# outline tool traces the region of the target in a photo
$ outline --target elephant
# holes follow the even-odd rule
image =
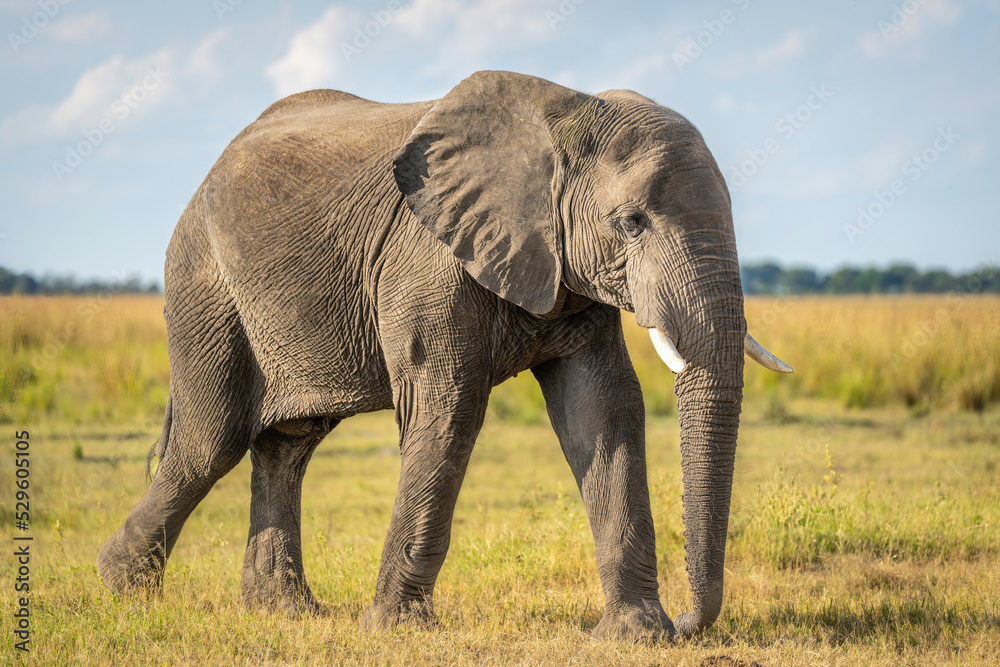
[[[494,386],[528,369],[540,385],[552,426],[581,493],[593,536],[605,607],[593,637],[647,639],[689,637],[711,626],[721,612],[726,538],[746,355],[774,371],[792,370],[747,335],[729,189],[700,132],[680,114],[630,90],[585,94],[530,75],[483,70],[462,81],[438,101],[382,104],[334,90],[311,90],[278,100],[228,145],[182,213],[166,252],[164,287],[170,378],[164,425],[154,451],[160,462],[144,494],[97,556],[103,584],[120,594],[161,589],[165,564],[189,515],[214,485],[249,452],[252,464],[249,536],[240,579],[244,603],[296,614],[320,609],[303,571],[300,525],[302,479],[315,447],[341,420],[360,413],[393,408],[399,432],[400,477],[371,605],[359,621],[364,628],[434,625],[433,588],[448,551],[455,503]],[[686,563],[693,608],[670,621],[659,599],[654,530],[647,483],[643,397],[623,339],[622,310],[632,312],[675,377],[681,440]]]

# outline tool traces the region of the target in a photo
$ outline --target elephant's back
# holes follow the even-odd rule
[[[251,235],[298,222],[336,224],[339,219],[357,218],[359,213],[370,213],[385,200],[385,186],[395,187],[391,173],[393,156],[433,103],[381,104],[336,91],[317,90],[294,95],[275,103],[228,145],[204,182],[206,204],[216,228],[224,233],[227,228],[241,227]],[[231,219],[237,211],[239,220]]]
[[[216,166],[235,160],[246,159],[250,153],[281,158],[288,148],[296,152],[321,151],[326,159],[339,159],[355,165],[378,163],[385,164],[400,147],[423,116],[436,102],[392,104],[371,101],[341,91],[327,90],[312,90],[287,97],[275,102],[229,143]]]
[[[203,183],[198,217],[185,223],[203,228],[197,232],[236,304],[271,396],[284,405],[294,394],[308,402],[325,395],[322,411],[333,414],[380,408],[391,402],[370,294],[366,288],[373,255],[400,215],[402,198],[392,178],[391,159],[428,105],[384,105],[328,91],[312,91],[276,103],[231,143]],[[277,404],[261,406],[264,412],[282,413],[286,409]]]
[[[394,222],[403,198],[392,177],[392,157],[432,103],[400,105],[376,103],[336,91],[311,91],[280,100],[231,142],[206,178],[202,186],[204,225],[215,255],[224,270],[239,281],[255,281],[262,276],[281,283],[283,277],[320,269],[352,274],[364,261],[367,249],[385,235],[384,227]]]
[[[305,108],[330,106],[340,103],[359,103],[376,104],[376,103],[344,91],[325,89],[315,89],[290,95],[278,100],[272,104],[258,117],[257,121],[281,114],[287,111],[294,113]]]

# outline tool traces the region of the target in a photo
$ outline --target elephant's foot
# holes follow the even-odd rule
[[[307,587],[304,591],[290,593],[286,591],[259,589],[251,591],[243,591],[242,596],[244,604],[250,609],[264,609],[291,617],[297,617],[309,615],[321,615],[322,607]]]
[[[676,634],[675,627],[658,602],[647,601],[636,605],[608,607],[602,619],[592,632],[592,638],[600,640],[617,640],[633,642],[646,642],[650,643],[665,640],[673,640]]]
[[[409,627],[423,629],[429,629],[437,626],[438,622],[431,601],[420,601],[414,600],[401,603],[374,603],[362,617],[360,623],[362,628],[368,630],[388,630],[400,627]]]
[[[247,608],[261,608],[295,617],[306,615],[320,615],[322,608],[302,576],[297,578],[290,570],[283,576],[277,574],[265,575],[244,569],[241,583],[242,599]]]
[[[681,613],[676,619],[676,628],[681,638],[690,638],[712,627],[718,615],[718,610],[714,614],[709,616],[692,612]]]
[[[133,535],[126,524],[115,533],[104,545],[98,554],[97,563],[98,572],[104,584],[113,592],[124,595],[155,592],[161,590],[163,573],[166,559],[162,544],[156,543],[148,545],[137,536]]]

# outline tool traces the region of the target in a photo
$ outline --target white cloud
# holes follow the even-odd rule
[[[792,29],[783,36],[780,40],[757,51],[756,58],[759,65],[766,68],[803,54],[805,50],[806,31],[800,29]]]
[[[637,51],[637,55],[616,68],[605,72],[596,73],[589,71],[574,73],[574,77],[565,77],[556,81],[565,86],[594,94],[606,91],[628,89],[649,96],[653,87],[651,81],[666,88],[675,78],[669,55],[656,51],[644,53]]]
[[[409,51],[420,55],[412,61],[425,63],[422,74],[466,74],[494,54],[509,52],[522,45],[550,40],[554,33],[546,19],[545,9],[532,0],[416,0],[394,13],[381,9],[365,14],[342,5],[330,6],[318,20],[295,34],[285,55],[265,68],[264,73],[281,96],[322,85],[331,85],[346,67],[362,62],[366,55],[365,50],[383,40],[392,40],[394,47],[404,59]],[[567,22],[574,20],[573,14],[564,17]]]
[[[222,72],[222,67],[218,61],[217,52],[219,46],[229,35],[231,30],[227,27],[223,27],[212,32],[194,47],[185,61],[185,70],[190,73],[202,78],[210,80],[218,78]]]
[[[880,58],[887,53],[890,46],[907,43],[916,43],[933,25],[948,24],[955,22],[961,14],[961,9],[949,0],[927,0],[922,3],[905,3],[901,5],[894,5],[891,13],[878,21],[875,30],[866,33],[859,38],[858,44],[863,54],[870,59]],[[905,11],[904,6],[908,8],[915,4],[913,11]]]
[[[0,147],[6,148],[43,139],[77,135],[98,127],[102,120],[118,123],[134,113],[143,114],[169,97],[180,94],[191,94],[193,83],[216,81],[221,75],[223,70],[217,51],[230,33],[228,26],[211,32],[189,50],[174,46],[165,47],[147,55],[132,59],[119,54],[86,69],[76,80],[62,99],[52,104],[30,104],[0,120]],[[86,30],[79,24],[73,33],[68,29],[59,39],[84,39]],[[175,85],[175,80],[183,80],[184,85]],[[188,55],[182,59],[179,54],[186,51]]]
[[[78,43],[88,42],[106,35],[110,33],[112,25],[111,20],[105,12],[92,12],[85,14],[76,15],[55,22],[48,29],[46,34],[61,42]]]
[[[664,71],[670,60],[665,54],[658,52],[653,52],[640,55],[606,78],[608,82],[601,84],[600,89],[640,89],[644,88],[643,84],[651,74],[659,72],[664,73],[657,79],[661,84],[672,78],[672,72]]]
[[[509,55],[529,46],[551,40],[574,20],[575,13],[585,11],[585,5],[576,9],[573,14],[557,15],[564,19],[550,28],[545,12],[547,7],[534,0],[418,0],[402,12],[398,18],[399,27],[415,40],[415,48],[432,49],[425,60],[428,64],[421,70],[424,75],[460,78],[477,69],[494,67],[495,57]]]
[[[124,95],[129,97],[136,88],[148,89],[140,101],[145,108],[162,98],[163,88],[151,77],[153,72],[165,72],[168,76],[172,69],[172,54],[168,51],[161,51],[142,58],[127,61],[121,54],[84,72],[78,80],[70,94],[54,108],[48,120],[48,125],[55,134],[67,133],[96,122],[108,114],[111,106]]]
[[[167,49],[130,61],[119,54],[87,70],[78,78],[69,94],[54,106],[30,105],[0,121],[0,138],[5,146],[32,141],[39,138],[69,135],[96,127],[102,119],[119,120],[140,108],[146,109],[163,99],[173,68],[173,54]]]
[[[500,49],[510,48],[526,41],[539,41],[550,37],[552,33],[545,15],[545,9],[533,0],[418,0],[401,11],[395,21],[401,29],[417,37],[427,38],[429,32],[433,31],[447,35],[444,44],[447,50],[466,57],[475,57]],[[565,20],[572,21],[572,13]]]
[[[362,20],[362,15],[355,11],[339,6],[333,6],[326,10],[317,22],[293,35],[287,54],[265,69],[265,76],[272,81],[279,96],[284,96],[323,85],[329,81],[338,71],[345,58],[339,44],[348,39],[352,28]]]
[[[90,122],[93,116],[98,116],[109,106],[110,101],[122,86],[122,75],[125,61],[123,56],[119,55],[84,72],[76,82],[70,94],[59,103],[55,107],[49,115],[47,125],[57,134],[61,134],[81,122]]]
[[[467,10],[467,2],[463,0],[416,0],[412,4],[402,9],[398,15],[398,24],[411,34],[419,36],[426,35],[431,29],[439,29],[448,19]]]

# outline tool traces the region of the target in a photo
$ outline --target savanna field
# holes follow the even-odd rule
[[[166,570],[163,595],[147,599],[118,598],[102,586],[94,558],[145,489],[145,456],[159,434],[169,377],[161,297],[0,297],[0,496],[2,552],[3,664],[337,664],[854,665],[996,665],[1000,656],[1000,297],[954,294],[941,296],[748,298],[747,317],[752,335],[797,370],[783,377],[748,364],[726,566],[726,600],[717,625],[699,639],[655,646],[595,642],[588,638],[604,607],[589,527],[572,477],[549,424],[537,384],[528,372],[496,389],[457,507],[451,550],[434,593],[439,629],[361,632],[357,621],[370,603],[400,468],[392,413],[361,415],[342,423],[317,450],[304,481],[302,533],[306,575],[325,612],[319,617],[291,618],[243,609],[238,584],[249,522],[249,458],[219,483],[188,521]],[[683,547],[679,440],[672,376],[657,359],[647,336],[626,317],[629,346],[646,398],[649,471],[663,604],[671,617],[689,609]],[[14,536],[31,535],[31,652],[25,657],[14,650]],[[15,432],[30,432],[30,529],[17,530],[15,514]]]

